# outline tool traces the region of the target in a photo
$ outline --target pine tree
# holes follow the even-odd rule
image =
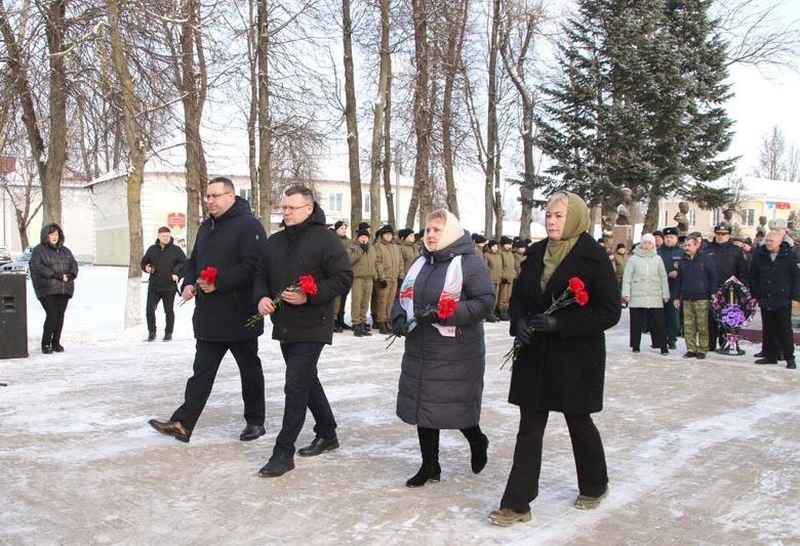
[[[650,203],[645,220],[645,230],[655,229],[658,198],[675,193],[695,196],[711,189],[707,184],[731,172],[736,159],[719,159],[731,142],[731,123],[722,105],[730,97],[725,66],[725,45],[714,31],[717,23],[708,16],[710,0],[580,0],[577,15],[566,23],[558,60],[562,76],[556,85],[543,89],[547,105],[539,112],[539,145],[556,163],[548,170],[551,190],[568,189],[580,194],[594,205],[614,198],[621,187],[630,187],[638,198]]]

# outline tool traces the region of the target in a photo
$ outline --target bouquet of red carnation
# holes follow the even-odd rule
[[[314,276],[310,274],[299,275],[298,280],[279,291],[279,295],[286,291],[305,294],[307,296],[316,296],[318,293],[318,285]],[[249,318],[245,323],[246,327],[251,328],[255,327],[263,320],[263,316],[258,313]],[[280,295],[272,301],[277,311],[283,301]]]
[[[578,277],[571,277],[568,281],[568,286],[560,296],[554,300],[550,307],[544,311],[544,315],[550,315],[573,304],[577,304],[582,307],[586,306],[589,301],[589,293],[583,280]],[[504,356],[501,369],[510,362],[512,363],[517,360],[522,349],[523,345],[515,337],[512,347]],[[536,331],[532,326],[527,329],[528,334],[532,334]]]
[[[200,271],[199,279],[203,281],[208,284],[216,284],[218,276],[218,269],[214,266],[208,266]],[[180,300],[179,307],[186,303],[186,300]],[[195,292],[198,294],[200,292]]]
[[[458,306],[458,301],[450,297],[443,297],[439,299],[438,307],[429,309],[428,313],[436,313],[439,320],[443,321],[453,316]],[[386,347],[386,351],[390,348],[399,336],[397,334],[393,334],[385,339],[389,342]]]

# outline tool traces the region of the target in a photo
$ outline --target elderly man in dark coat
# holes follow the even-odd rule
[[[401,287],[400,296],[393,309],[393,333],[406,336],[397,403],[397,414],[404,422],[417,426],[423,464],[417,473],[405,483],[409,487],[419,487],[430,481],[439,481],[441,473],[439,462],[439,429],[459,429],[468,440],[471,450],[471,466],[474,473],[478,473],[486,466],[488,440],[479,427],[485,360],[483,320],[491,313],[495,297],[489,273],[481,257],[477,256],[470,235],[461,229],[458,219],[446,210],[436,210],[428,219],[422,255],[411,266]],[[446,308],[454,304],[452,315]]]
[[[577,470],[579,494],[574,506],[582,509],[593,508],[606,493],[608,479],[602,440],[589,414],[602,411],[606,354],[604,331],[615,325],[620,319],[620,295],[613,269],[604,249],[586,232],[590,226],[589,210],[581,198],[573,193],[553,195],[548,204],[546,222],[548,239],[532,245],[513,288],[511,300],[511,333],[523,347],[513,365],[509,402],[520,407],[521,418],[512,467],[499,509],[489,515],[493,523],[502,527],[531,520],[529,502],[537,497],[542,453],[542,441],[550,410],[563,413],[570,433]],[[573,305],[549,315],[543,312],[566,290],[571,277],[580,277],[589,293],[588,307]]]
[[[191,255],[184,268],[184,284],[181,297],[186,301],[196,297],[193,319],[194,332],[197,342],[192,376],[187,381],[184,401],[168,421],[150,420],[149,424],[158,431],[187,443],[210,395],[220,363],[228,350],[232,353],[240,371],[246,425],[240,435],[241,442],[255,440],[264,434],[265,408],[263,369],[258,354],[258,336],[263,333],[263,323],[252,329],[245,325],[247,319],[256,313],[256,305],[252,301],[253,281],[256,269],[266,243],[266,237],[262,224],[252,214],[249,203],[237,196],[232,181],[224,176],[209,180],[206,197],[210,216],[201,224]],[[217,274],[208,276],[209,268],[214,268]]]
[[[777,352],[782,350],[788,369],[795,369],[793,333],[791,322],[791,314],[792,300],[800,300],[800,271],[798,261],[788,243],[783,241],[783,235],[778,229],[769,232],[763,245],[757,249],[752,263],[750,285],[753,296],[758,300],[762,315],[762,347],[763,357],[755,362],[759,364],[777,364]]]
[[[35,293],[46,312],[41,345],[43,354],[65,351],[60,341],[68,300],[74,295],[75,279],[78,273],[78,265],[70,250],[64,244],[65,239],[63,231],[58,224],[48,224],[42,228],[40,244],[33,249],[30,264],[30,273]]]

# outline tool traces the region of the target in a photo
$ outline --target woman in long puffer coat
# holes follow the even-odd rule
[[[63,352],[64,348],[60,343],[66,309],[69,299],[74,295],[74,282],[78,272],[78,265],[70,250],[64,246],[65,235],[59,225],[54,223],[43,226],[40,243],[33,249],[30,264],[30,273],[35,293],[46,313],[41,345],[43,353]]]
[[[495,299],[491,279],[482,258],[477,256],[469,234],[462,229],[457,218],[446,210],[433,211],[428,219],[422,254],[411,266],[402,284],[398,301],[394,304],[392,325],[394,334],[406,336],[397,403],[397,414],[406,423],[417,426],[423,465],[405,484],[409,487],[423,486],[427,481],[439,481],[441,473],[438,456],[440,429],[459,429],[468,441],[471,449],[471,469],[477,475],[487,463],[488,440],[479,427],[485,363],[485,350],[483,321],[491,312]],[[447,312],[448,303],[453,312]]]

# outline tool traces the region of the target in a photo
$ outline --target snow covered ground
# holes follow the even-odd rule
[[[402,343],[387,350],[380,336],[364,339],[341,333],[323,353],[320,372],[339,423],[340,450],[313,459],[296,458],[296,469],[280,479],[260,479],[256,474],[269,455],[282,415],[283,364],[277,345],[264,336],[260,344],[267,389],[267,436],[249,444],[237,441],[243,422],[238,371],[229,356],[222,365],[212,396],[189,445],[157,434],[145,422],[152,417],[167,418],[181,399],[192,361],[191,304],[178,309],[175,341],[144,343],[145,328],[122,332],[125,270],[84,267],[67,314],[63,355],[42,355],[38,348],[41,308],[31,300],[31,358],[0,361],[0,413],[0,544],[291,544],[509,544],[686,545],[800,544],[800,470],[796,462],[800,447],[800,374],[778,366],[753,366],[751,357],[712,357],[705,361],[684,361],[677,351],[665,358],[648,349],[634,356],[627,348],[627,318],[608,334],[609,351],[605,410],[595,418],[605,442],[611,483],[609,498],[593,513],[573,509],[577,478],[564,420],[553,414],[546,434],[540,496],[533,505],[534,521],[508,529],[490,526],[485,515],[497,507],[511,463],[518,417],[516,408],[505,403],[510,372],[498,368],[509,343],[506,324],[487,325],[488,356],[482,425],[491,440],[489,465],[478,477],[469,472],[469,449],[456,431],[442,433],[443,482],[412,491],[403,482],[417,470],[419,459],[416,432],[395,417],[394,406]],[[308,422],[299,443],[312,440],[312,423]]]

